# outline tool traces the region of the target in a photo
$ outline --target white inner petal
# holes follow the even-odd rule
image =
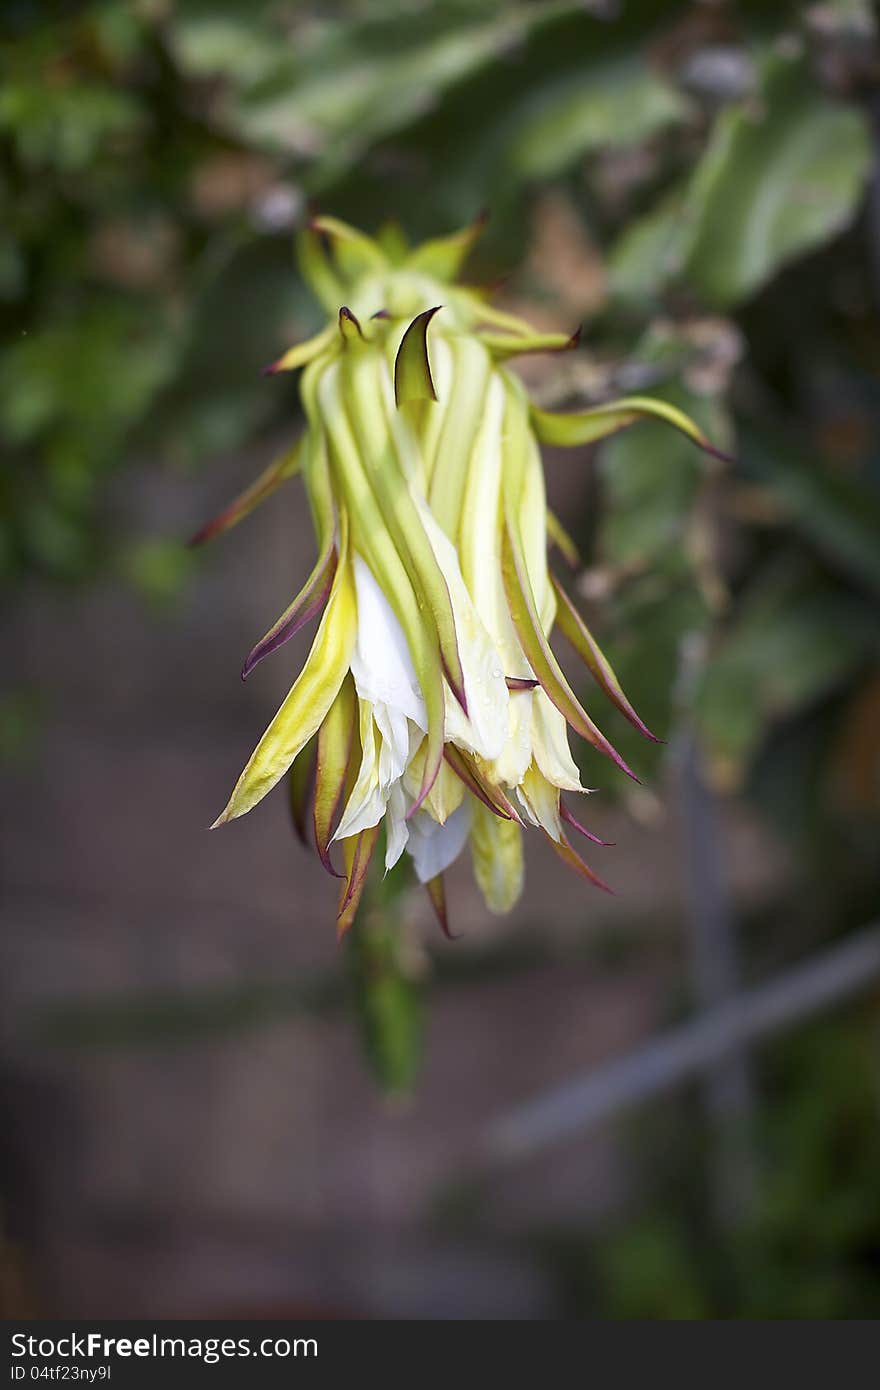
[[[383,704],[413,720],[424,732],[427,728],[427,716],[403,630],[388,601],[367,565],[359,555],[355,554],[354,567],[358,617],[358,632],[351,667],[358,695],[376,705]]]
[[[532,719],[531,736],[535,761],[540,771],[549,782],[564,790],[583,791],[578,769],[572,757],[568,740],[568,729],[564,716],[551,702],[543,689],[536,689],[532,696]]]
[[[434,518],[423,499],[413,494],[427,534],[446,582],[452,606],[468,708],[467,717],[451,692],[447,690],[445,738],[486,759],[495,759],[502,750],[507,735],[509,698],[502,659],[479,616],[465,584],[455,548]]]
[[[458,856],[466,842],[470,826],[470,805],[464,801],[442,826],[429,815],[420,811],[409,823],[409,840],[407,849],[413,860],[419,882],[425,883],[444,871]]]
[[[385,868],[387,872],[397,863],[407,844],[409,837],[409,828],[405,818],[407,806],[403,785],[399,782],[391,787],[386,810],[386,841]]]

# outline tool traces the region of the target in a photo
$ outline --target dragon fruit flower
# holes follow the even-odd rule
[[[599,888],[606,887],[571,845],[569,830],[595,841],[561,798],[585,793],[568,742],[569,728],[632,777],[631,771],[589,715],[560,668],[549,639],[555,624],[578,652],[600,690],[647,738],[654,738],[636,714],[580,614],[547,566],[548,540],[570,544],[546,504],[540,443],[575,446],[594,441],[647,417],[660,418],[708,450],[708,443],[691,419],[662,401],[634,396],[575,413],[555,414],[536,408],[506,364],[521,353],[572,348],[578,337],[535,333],[527,323],[493,306],[485,293],[455,282],[481,224],[408,250],[397,232],[374,240],[332,217],[319,217],[299,239],[302,273],[329,316],[327,327],[274,362],[268,373],[302,370],[300,393],[306,424],[299,443],[193,540],[226,531],[295,472],[303,477],[317,536],[318,558],[302,589],[246,659],[243,677],[309,621],[320,618],[305,666],[255,749],[215,826],[244,815],[288,774],[294,818],[302,837],[312,836],[325,868],[342,879],[337,918],[340,934],[352,924],[382,825],[386,871],[406,852],[447,930],[442,874],[469,842],[476,879],[490,910],[505,913],[517,900],[523,881],[522,828],[535,827],[570,866]]]

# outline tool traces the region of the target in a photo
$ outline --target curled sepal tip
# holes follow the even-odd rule
[[[427,332],[431,319],[442,306],[438,305],[417,315],[410,324],[403,336],[395,359],[394,370],[394,385],[395,403],[399,407],[408,402],[426,400],[436,401],[437,397],[432,377],[427,344]]]

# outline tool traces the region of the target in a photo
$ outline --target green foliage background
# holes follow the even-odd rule
[[[874,851],[880,792],[880,389],[878,205],[867,200],[880,63],[871,7],[849,0],[823,4],[501,3],[496,0],[303,4],[272,0],[159,0],[60,6],[51,22],[36,2],[4,6],[0,100],[0,296],[6,328],[0,367],[0,425],[4,448],[0,568],[11,587],[25,579],[71,586],[109,568],[156,600],[172,600],[193,562],[175,538],[120,534],[106,483],[136,457],[182,472],[278,423],[281,398],[260,380],[259,367],[318,322],[292,268],[291,234],[310,201],[371,228],[394,216],[413,238],[451,228],[490,207],[490,227],[471,272],[480,280],[514,272],[505,292],[570,322],[588,311],[583,350],[555,388],[559,405],[599,399],[619,385],[648,388],[685,406],[738,461],[709,468],[686,443],[650,425],[611,441],[600,454],[596,484],[601,526],[585,515],[580,531],[598,617],[625,689],[661,736],[685,719],[698,731],[716,787],[753,796],[797,847],[804,895],[817,894],[837,932],[862,923],[879,886]],[[737,1243],[744,1314],[842,1316],[878,1297],[876,1195],[860,1174],[846,1180],[857,1209],[833,1226],[825,1203],[839,1176],[819,1158]],[[659,1212],[608,1244],[602,1268],[611,1311],[662,1316],[709,1315],[729,1306],[703,1267],[708,1257],[666,1226]],[[788,1137],[812,1125],[820,1157],[834,1131],[852,1097],[835,1094],[824,1114],[807,1113],[823,1050],[801,1050]],[[857,1294],[844,1276],[801,1287],[786,1227],[810,1228],[833,1272],[854,1243],[862,1253]],[[396,1012],[392,953],[383,940],[383,1007],[364,1002],[366,1026],[406,1033],[413,1005],[404,989]],[[562,220],[591,276],[587,289],[554,276],[540,237]],[[28,718],[14,690],[3,705],[2,747],[11,750]],[[618,728],[616,742],[650,779],[660,768]],[[394,1043],[395,1074],[411,1070]]]

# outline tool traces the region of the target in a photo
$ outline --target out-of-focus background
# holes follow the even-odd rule
[[[7,0],[0,44],[2,564],[5,588],[0,748],[5,771],[0,1290],[8,1312],[67,1316],[278,1315],[575,1318],[846,1318],[880,1313],[880,860],[880,451],[879,40],[868,3],[506,3],[478,0],[298,4],[288,0],[146,0],[84,5]],[[296,383],[258,370],[321,321],[294,270],[292,237],[312,205],[374,230],[393,217],[413,240],[491,214],[468,275],[546,328],[585,328],[577,353],[525,363],[534,393],[563,408],[642,390],[689,408],[737,462],[708,461],[674,435],[643,425],[595,450],[546,456],[549,494],[584,555],[574,585],[637,708],[666,742],[654,749],[605,718],[643,786],[587,760],[592,828],[618,844],[592,859],[618,896],[590,893],[529,837],[525,897],[508,921],[486,917],[464,861],[447,877],[457,942],[444,941],[418,893],[392,922],[379,897],[347,948],[334,943],[332,885],[291,836],[283,795],[217,835],[205,831],[302,657],[291,645],[242,687],[239,663],[312,565],[313,539],[298,481],[204,554],[184,540],[297,435]]]

